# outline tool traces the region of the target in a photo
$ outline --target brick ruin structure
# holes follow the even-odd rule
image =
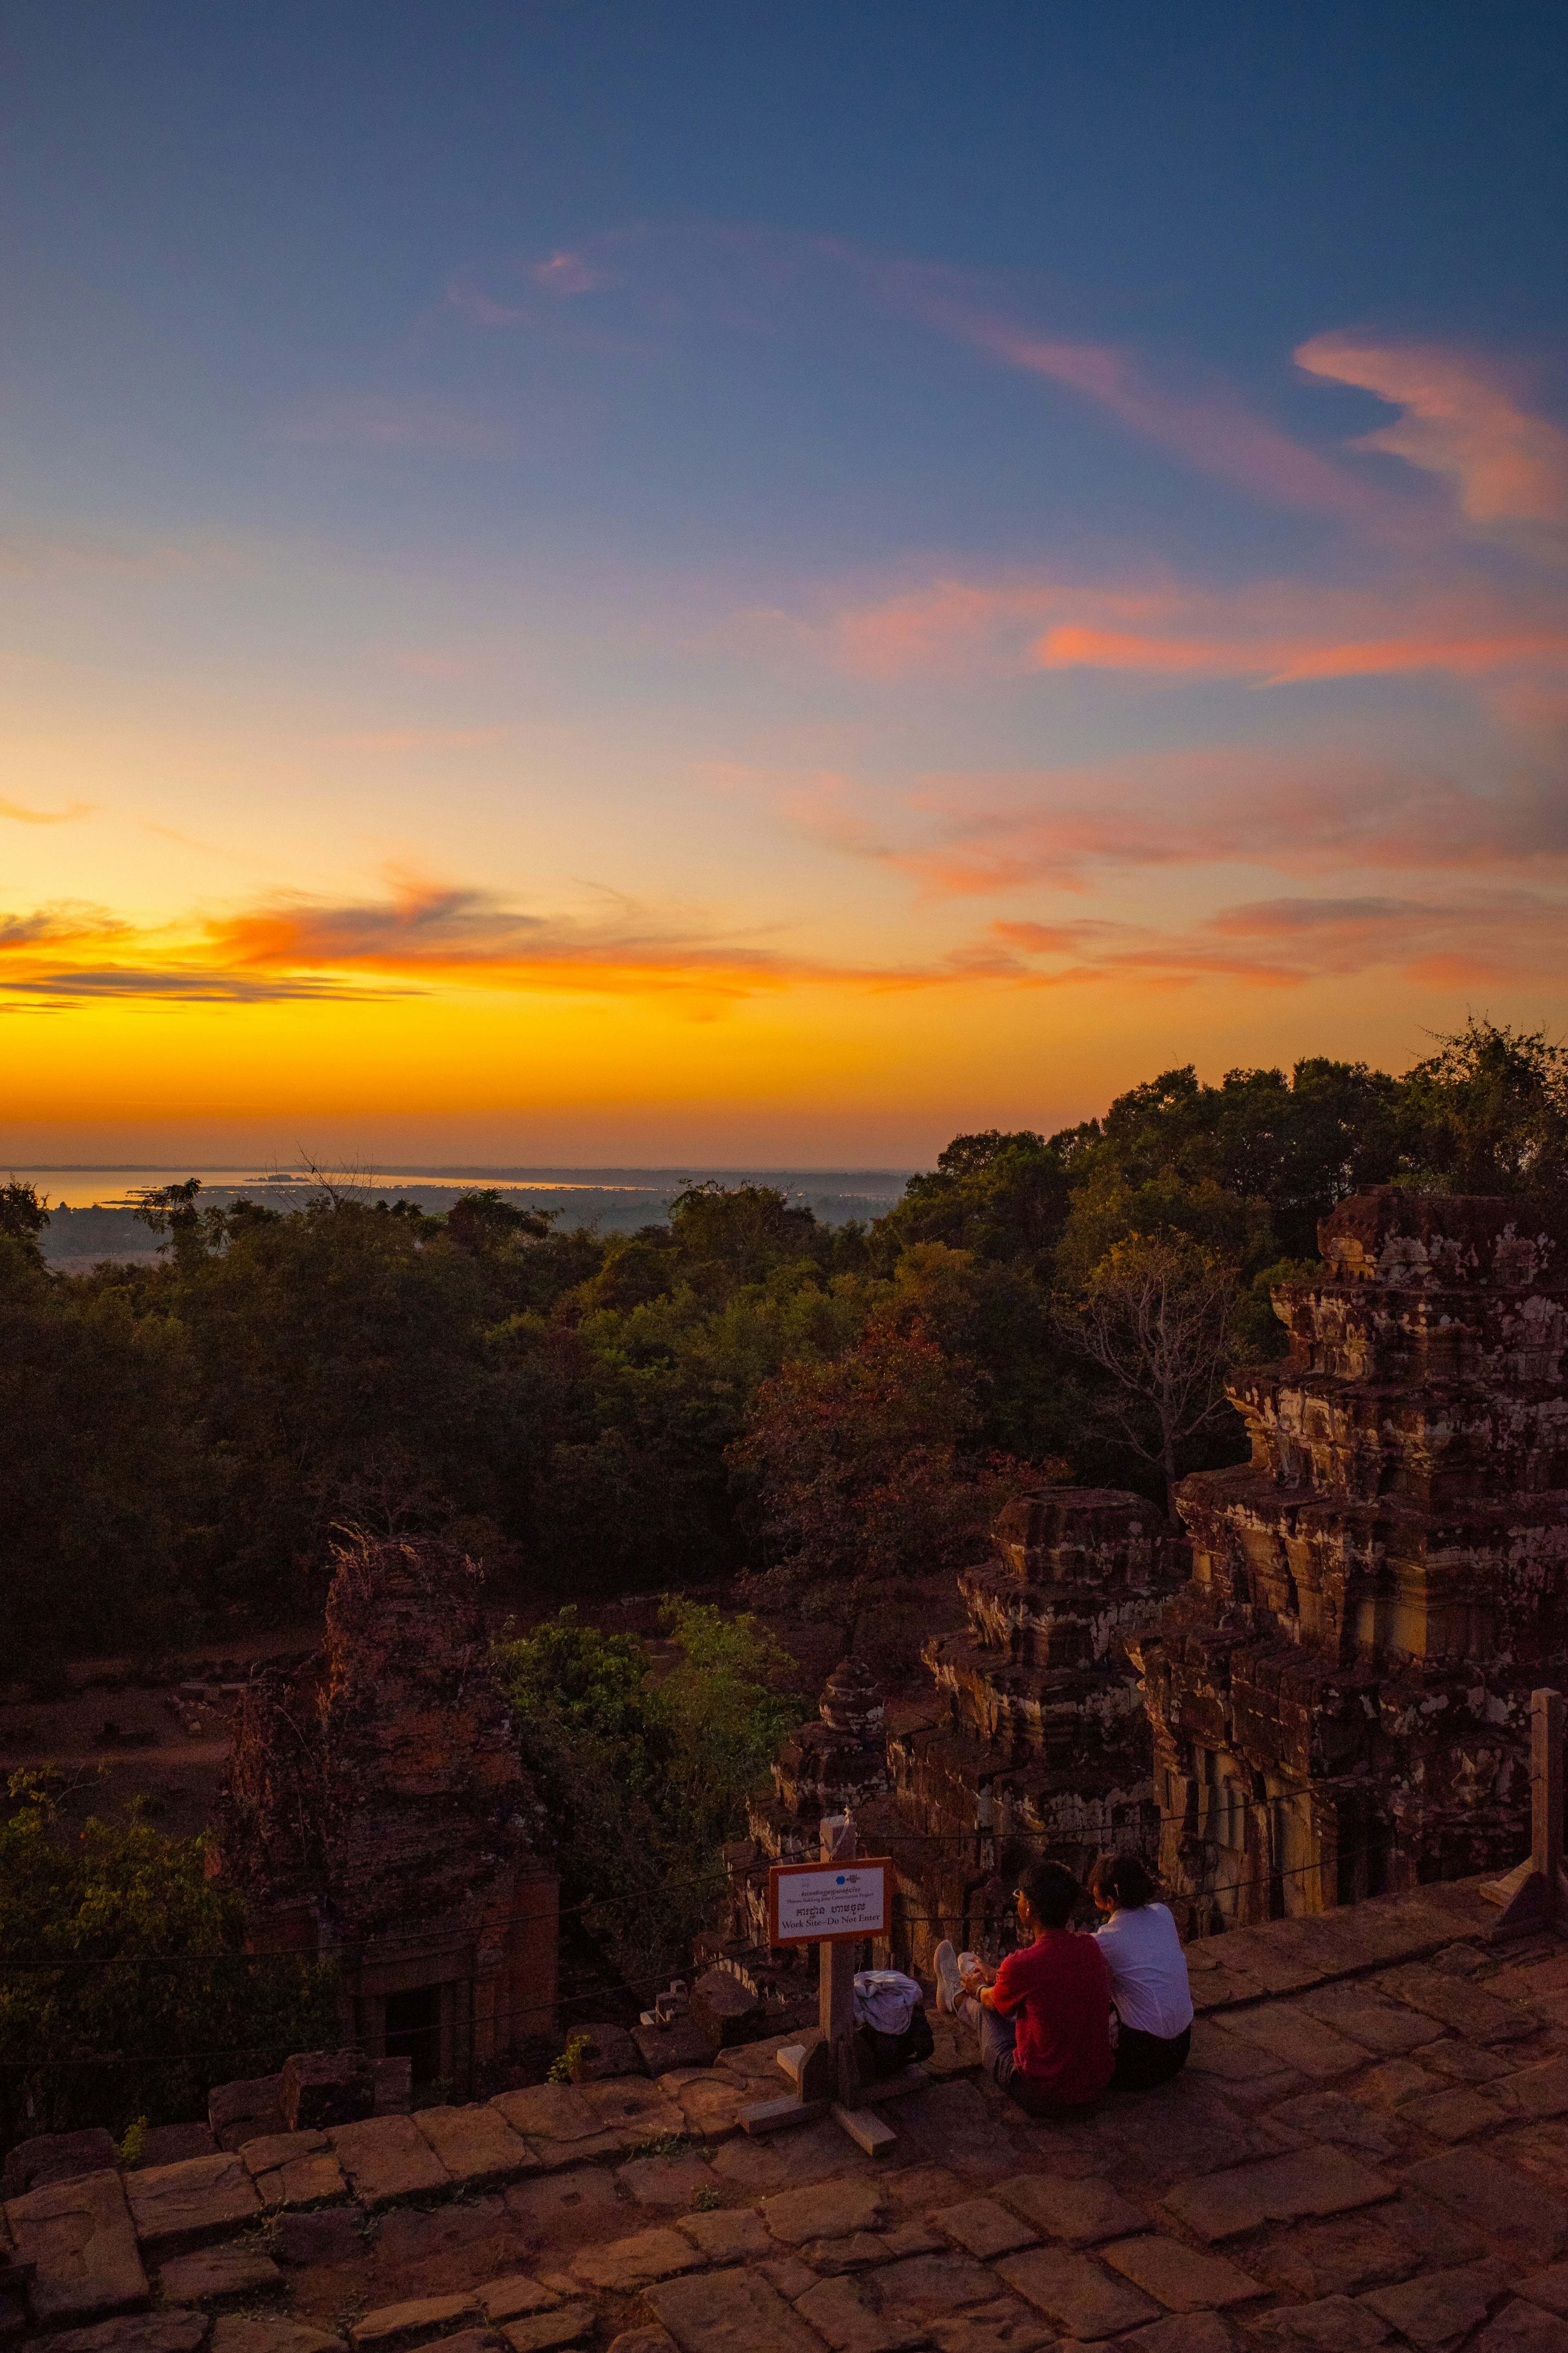
[[[439,1543],[360,1541],[341,1551],[328,1599],[324,1648],[291,1676],[267,1678],[239,1704],[234,1745],[218,1803],[209,1869],[245,1895],[249,1949],[335,1958],[342,1974],[345,2033],[374,2061],[405,2052],[417,2080],[446,2080],[463,2096],[478,2067],[552,2024],[556,1989],[557,1884],[547,1827],[520,1759],[507,1706],[492,1679],[475,1567]]]
[[[1163,1823],[1162,1875],[1194,1933],[1304,1913],[1514,1862],[1529,1844],[1529,1693],[1568,1673],[1568,1401],[1563,1387],[1568,1278],[1536,1212],[1515,1201],[1375,1189],[1352,1195],[1319,1228],[1324,1274],[1279,1286],[1274,1303],[1291,1336],[1289,1360],[1237,1373],[1227,1388],[1251,1435],[1251,1461],[1184,1480],[1177,1500],[1193,1543],[1192,1579],[1154,1634],[1131,1645],[1144,1676]]]

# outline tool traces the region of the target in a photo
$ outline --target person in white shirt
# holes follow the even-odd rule
[[[1152,2088],[1173,2078],[1187,2062],[1194,2013],[1186,1964],[1175,1922],[1168,1907],[1157,1901],[1158,1884],[1136,1855],[1121,1853],[1100,1859],[1088,1882],[1096,1907],[1104,1916],[1095,1934],[1108,1965],[1119,2026],[1113,2088],[1134,2090]]]

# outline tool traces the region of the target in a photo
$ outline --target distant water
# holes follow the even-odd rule
[[[688,1184],[714,1178],[725,1184],[758,1183],[775,1186],[794,1198],[810,1201],[822,1195],[857,1197],[889,1205],[900,1196],[908,1170],[717,1168],[690,1165],[666,1168],[541,1166],[496,1168],[452,1166],[322,1172],[331,1182],[364,1191],[370,1198],[436,1191],[449,1193],[488,1186],[525,1194],[567,1191],[616,1196],[633,1193],[668,1199]],[[256,1163],[219,1167],[185,1164],[0,1167],[0,1182],[8,1174],[32,1185],[51,1203],[72,1208],[121,1206],[133,1191],[200,1177],[203,1191],[273,1196],[308,1191],[314,1178],[301,1167],[258,1167]]]
[[[685,1185],[712,1177],[728,1184],[763,1183],[779,1187],[795,1206],[806,1207],[826,1226],[883,1216],[901,1195],[905,1172],[886,1170],[714,1169],[694,1166],[679,1170],[622,1168],[405,1168],[395,1171],[324,1172],[329,1181],[359,1193],[368,1201],[408,1199],[427,1212],[445,1211],[463,1191],[490,1185],[524,1203],[552,1209],[562,1230],[585,1224],[604,1233],[628,1232],[665,1219],[670,1201]],[[181,1165],[0,1169],[35,1186],[53,1212],[41,1241],[49,1261],[80,1266],[97,1260],[146,1258],[157,1252],[158,1239],[132,1214],[136,1194],[199,1176],[203,1198],[225,1205],[239,1193],[279,1209],[308,1197],[316,1179],[304,1170],[241,1166],[205,1167]]]

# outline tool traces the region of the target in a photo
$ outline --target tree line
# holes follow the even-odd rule
[[[1041,1476],[1138,1488],[1161,1504],[1185,1471],[1236,1459],[1239,1427],[1221,1391],[1228,1366],[1282,1349],[1268,1285],[1314,1262],[1317,1220],[1359,1184],[1523,1195],[1555,1214],[1568,1173],[1568,1053],[1543,1036],[1475,1020],[1400,1077],[1324,1057],[1201,1082],[1191,1066],[1164,1071],[1069,1130],[962,1134],[875,1224],[826,1228],[767,1186],[689,1187],[662,1224],[607,1239],[478,1190],[440,1218],[324,1183],[298,1208],[204,1206],[195,1179],[146,1203],[161,1261],[51,1275],[37,1245],[47,1210],[26,1185],[0,1187],[0,1529],[12,1672],[46,1683],[66,1649],[147,1652],[312,1612],[321,1602],[333,1527],[441,1535],[486,1562],[499,1590],[536,1605],[746,1580],[748,1596],[854,1622],[884,1580],[972,1558],[1000,1501]]]

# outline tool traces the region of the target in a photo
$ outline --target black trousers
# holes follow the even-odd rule
[[[1190,2051],[1191,2026],[1176,2037],[1166,2039],[1122,2025],[1119,2031],[1112,2088],[1131,2091],[1151,2089],[1173,2078],[1184,2066]]]

